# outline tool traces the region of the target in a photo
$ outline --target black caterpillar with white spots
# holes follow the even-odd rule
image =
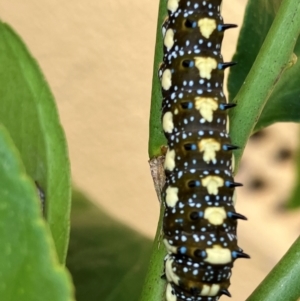
[[[164,240],[168,253],[165,259],[165,274],[168,282],[166,292],[166,301],[217,301],[222,294],[230,296],[228,290],[233,262],[240,257],[250,258],[238,247],[236,233],[237,219],[247,219],[235,211],[234,205],[235,201],[234,188],[242,185],[233,181],[234,161],[232,150],[238,148],[230,143],[229,132],[228,109],[235,106],[227,102],[222,90],[223,86],[224,69],[235,63],[224,63],[220,52],[224,30],[237,26],[232,24],[224,24],[220,12],[221,0],[168,0],[167,5],[169,15],[163,25],[164,47],[163,62],[159,71],[163,94],[162,115],[163,130],[168,142],[168,149],[165,160],[166,183],[163,192],[165,211],[163,226]]]

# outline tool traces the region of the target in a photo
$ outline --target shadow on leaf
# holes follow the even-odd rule
[[[74,190],[71,219],[71,230],[70,243],[67,261],[67,265],[72,275],[76,290],[76,301],[123,301],[131,301],[138,300],[141,290],[149,261],[152,244],[150,240],[116,220],[110,217],[89,201],[84,195]]]

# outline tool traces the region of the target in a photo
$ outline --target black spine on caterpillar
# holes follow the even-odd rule
[[[166,183],[163,192],[165,211],[163,226],[165,245],[169,254],[165,257],[165,273],[168,283],[166,291],[166,301],[217,301],[222,294],[230,296],[228,289],[230,282],[231,270],[234,260],[240,257],[250,257],[238,247],[236,233],[237,219],[247,219],[234,211],[234,187],[242,185],[233,181],[234,159],[231,151],[238,148],[230,143],[228,114],[226,110],[234,106],[227,103],[222,89],[223,85],[224,69],[234,63],[224,63],[220,52],[224,30],[236,26],[232,24],[224,24],[220,12],[221,0],[168,0],[167,6],[169,15],[163,25],[164,45],[163,62],[158,73],[161,80],[163,100],[162,109],[162,118],[163,130],[168,142],[168,149],[165,162]]]

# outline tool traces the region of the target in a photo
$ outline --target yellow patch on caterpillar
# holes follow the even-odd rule
[[[172,29],[168,29],[165,34],[164,39],[164,44],[168,51],[173,47],[174,43],[174,31]]]
[[[162,75],[161,82],[162,88],[165,90],[169,90],[172,85],[172,77],[171,70],[169,69],[165,69]]]
[[[179,189],[177,187],[173,187],[169,186],[166,190],[166,196],[165,200],[168,207],[174,207],[178,201],[178,193]]]
[[[164,239],[163,241],[166,248],[169,253],[171,253],[176,254],[177,252],[177,247],[170,245],[167,239]]]
[[[181,0],[168,0],[167,7],[168,10],[172,12],[170,13],[174,13],[177,10],[179,6],[179,1]]]
[[[166,154],[164,165],[164,169],[166,170],[173,171],[175,167],[175,150],[171,150],[169,148]]]
[[[227,216],[225,209],[222,207],[209,207],[205,209],[204,214],[204,218],[208,220],[210,224],[217,226],[223,224],[223,223]]]
[[[217,25],[215,20],[213,19],[205,18],[201,18],[203,19],[199,19],[198,24],[201,33],[205,38],[209,39],[210,36],[215,29],[216,29]]]
[[[211,74],[212,70],[217,68],[217,63],[216,59],[209,57],[195,57],[195,64],[200,73],[200,77],[202,78],[211,79]]]
[[[177,298],[175,293],[173,293],[173,289],[171,284],[169,283],[167,284],[166,293],[166,300],[169,301],[177,301]]]
[[[237,197],[236,190],[234,190],[232,198],[232,202],[234,206],[236,205]]]
[[[235,157],[233,153],[232,155],[231,164],[231,169],[233,173],[235,169]]]
[[[215,245],[211,248],[207,248],[206,250],[207,256],[204,260],[206,262],[217,265],[220,264],[227,264],[231,262],[232,262],[232,260],[231,251],[227,248],[221,248],[223,247],[219,245]]]
[[[229,117],[227,114],[226,123],[226,131],[229,135],[230,126],[230,122]]]
[[[174,260],[169,256],[168,256],[165,263],[165,271],[166,277],[168,281],[168,282],[172,282],[176,284],[177,285],[179,285],[179,281],[180,279],[176,274],[173,269],[172,266]]]
[[[200,152],[203,152],[203,158],[204,162],[208,163],[211,161],[217,160],[216,159],[216,152],[220,150],[221,148],[221,146],[219,142],[212,138],[207,138],[205,139],[201,139],[198,145]]]
[[[220,287],[220,285],[218,284],[211,284],[213,285],[204,284],[202,289],[200,293],[201,296],[215,296],[219,293]]]
[[[199,111],[202,116],[207,122],[211,122],[213,119],[213,112],[217,110],[218,106],[218,104],[216,100],[212,98],[199,97],[195,97],[195,108]]]
[[[202,179],[202,185],[207,188],[208,193],[212,195],[217,195],[218,193],[218,188],[224,186],[224,181],[221,177],[217,176],[208,176]]]
[[[174,129],[173,116],[172,112],[166,112],[163,117],[163,123],[162,121],[163,127],[164,132],[168,133],[172,133],[173,129]]]

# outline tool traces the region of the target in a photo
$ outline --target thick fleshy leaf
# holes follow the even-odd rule
[[[67,272],[58,261],[52,239],[51,234],[42,217],[41,212],[40,200],[38,198],[37,190],[33,182],[27,175],[24,167],[20,159],[20,155],[6,129],[0,124],[0,229],[0,292],[1,300],[10,301],[69,301],[73,300],[73,290],[71,284],[70,278]]]
[[[67,265],[72,275],[76,289],[76,300],[79,301],[129,301],[133,301],[138,300],[142,287],[149,261],[152,242],[138,233],[117,221],[111,218],[90,202],[78,191],[73,194],[73,199],[71,219],[71,228],[70,245],[67,260]]]
[[[70,170],[66,144],[64,134],[60,124],[53,97],[45,80],[36,62],[32,57],[20,39],[9,26],[0,21],[0,122],[5,125],[20,153],[28,175],[35,181],[44,192],[46,197],[46,209],[45,214],[53,237],[60,262],[64,262],[67,248],[69,233],[70,195]]]
[[[255,0],[250,0],[247,7],[244,20],[239,39],[236,53],[232,60],[238,62],[238,68],[232,68],[229,76],[228,87],[231,102],[244,82],[247,75],[252,66],[268,32],[278,10],[282,0],[271,0],[267,1]],[[293,122],[300,122],[300,115],[298,112],[300,109],[300,61],[295,62],[295,57],[291,57],[291,67],[283,73],[264,108],[258,121],[255,127],[255,131],[263,128],[276,122],[292,121]],[[296,56],[300,56],[300,41],[296,35],[294,39],[298,39],[294,51]]]

